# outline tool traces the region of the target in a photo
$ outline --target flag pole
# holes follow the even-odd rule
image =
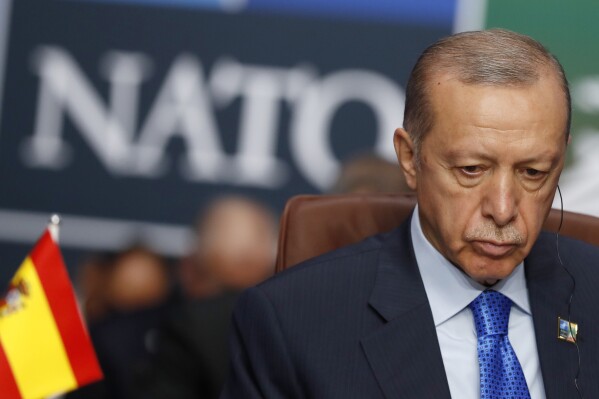
[[[52,214],[49,221],[48,229],[55,243],[58,244],[59,240],[59,229],[61,221],[61,217],[57,214]]]

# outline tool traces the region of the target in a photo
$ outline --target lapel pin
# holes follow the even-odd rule
[[[560,318],[562,317],[558,317],[558,339],[572,343],[576,343],[578,328],[578,324],[565,319]]]

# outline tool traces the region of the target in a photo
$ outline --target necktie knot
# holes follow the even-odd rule
[[[490,335],[506,335],[508,332],[508,325],[510,312],[512,304],[511,300],[499,292],[492,290],[484,290],[475,300],[471,302],[469,306],[473,313],[477,334],[478,338]]]

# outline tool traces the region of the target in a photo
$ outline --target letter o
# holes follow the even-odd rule
[[[396,160],[392,140],[394,130],[402,125],[405,96],[404,92],[395,82],[380,74],[365,70],[345,70],[330,74],[321,80],[314,80],[302,93],[298,99],[292,118],[290,132],[291,152],[298,167],[308,181],[320,190],[327,190],[334,182],[339,172],[339,162],[335,157],[330,144],[330,126],[334,115],[341,105],[350,101],[359,101],[371,107],[377,120],[378,130],[374,151],[388,160]]]

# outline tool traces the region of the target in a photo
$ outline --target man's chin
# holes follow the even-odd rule
[[[509,272],[505,275],[499,275],[495,274],[491,275],[487,274],[477,275],[470,275],[471,278],[475,281],[484,286],[485,286],[489,287],[494,285],[498,282],[509,276]]]
[[[486,259],[471,267],[461,268],[469,277],[483,285],[490,286],[507,277],[511,274],[520,262],[517,262],[511,258],[509,259],[504,259],[500,260],[494,259]]]

